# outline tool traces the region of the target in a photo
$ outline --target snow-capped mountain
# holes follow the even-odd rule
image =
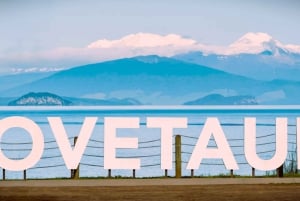
[[[300,46],[294,45],[286,45],[277,40],[265,33],[248,33],[243,36],[228,46],[221,48],[222,47],[215,48],[215,51],[211,51],[207,54],[207,50],[192,51],[174,56],[174,58],[184,61],[208,66],[231,73],[262,80],[268,80],[279,79],[300,81]]]
[[[269,35],[265,33],[247,33],[239,39],[233,43],[229,45],[227,50],[226,55],[247,54],[259,54],[264,52],[268,52],[274,55],[278,55],[282,52],[287,53],[288,51],[282,43],[277,40],[274,39]]]

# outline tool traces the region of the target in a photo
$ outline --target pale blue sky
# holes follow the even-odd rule
[[[225,45],[229,44],[247,32],[265,32],[284,43],[300,44],[300,0],[254,0],[250,1],[228,0],[213,0],[209,1],[193,0],[153,0],[149,1],[135,0],[109,0],[105,1],[97,0],[35,0],[0,0],[0,54],[4,55],[28,52],[33,53],[59,47],[83,47],[94,41],[104,38],[115,39],[131,33],[146,32],[161,34],[175,33],[208,44]]]

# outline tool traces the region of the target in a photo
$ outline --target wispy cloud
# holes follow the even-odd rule
[[[192,46],[197,44],[197,41],[190,39],[184,38],[179,35],[173,34],[171,34],[163,36],[155,34],[147,33],[139,33],[135,34],[131,34],[117,40],[113,40],[103,39],[96,41],[88,45],[88,48],[112,48],[121,47],[142,48],[148,48],[159,47],[170,46],[175,48],[176,47],[181,47]]]

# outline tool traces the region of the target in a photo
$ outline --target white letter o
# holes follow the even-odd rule
[[[8,129],[16,127],[21,128],[27,131],[31,137],[32,139],[32,149],[28,156],[23,159],[19,160],[12,160],[8,158],[5,156],[0,147],[0,166],[4,169],[14,171],[20,171],[33,167],[40,159],[43,153],[44,145],[44,140],[42,132],[39,126],[33,121],[27,118],[23,117],[13,116],[15,117],[10,117],[0,120],[0,138],[1,140],[2,136]]]

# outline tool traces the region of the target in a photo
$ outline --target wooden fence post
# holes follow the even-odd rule
[[[111,176],[111,169],[108,169],[108,178],[111,178],[112,174]]]
[[[79,164],[76,169],[71,169],[71,178],[74,179],[79,179]],[[75,147],[77,140],[78,137],[74,137],[74,147]]]
[[[233,178],[234,176],[233,169],[231,169],[230,172],[230,177]]]
[[[133,169],[133,178],[136,178],[136,171],[137,170]]]
[[[180,178],[182,176],[181,167],[182,164],[180,163],[182,162],[181,159],[181,137],[180,135],[176,135],[175,140],[175,160],[176,172],[175,176],[176,178]]]
[[[255,168],[252,167],[252,177],[255,177]]]
[[[194,175],[194,169],[191,169],[191,176],[193,179]]]
[[[168,171],[169,170],[165,169],[165,177],[168,177]]]
[[[2,172],[3,180],[6,180],[5,168],[4,170],[3,168]]]
[[[277,177],[283,177],[283,165],[284,167],[283,163],[281,166],[277,168]]]
[[[23,173],[23,179],[26,180],[27,179],[26,170],[24,170]]]

